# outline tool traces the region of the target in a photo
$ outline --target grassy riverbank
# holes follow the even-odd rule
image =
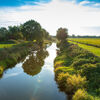
[[[34,42],[30,41],[23,41],[13,44],[6,44],[8,43],[4,44],[0,44],[1,48],[0,49],[0,75],[2,75],[4,70],[8,68],[10,68],[20,61],[32,51],[40,49],[40,48],[39,44],[33,41]],[[44,40],[43,45],[42,49],[43,48],[45,48],[47,44],[51,44],[53,42],[49,40]]]
[[[4,69],[5,71],[5,69],[13,66],[14,65],[24,57],[28,54],[29,54],[32,49],[36,49],[37,48],[35,44],[32,43],[34,42],[29,42],[27,43],[23,43],[15,45],[11,46],[13,47],[7,48],[2,48],[0,51],[0,74],[4,73],[3,72]]]
[[[60,50],[58,50],[58,54],[56,58],[54,63],[56,64],[54,65],[55,71],[55,78],[59,86],[60,90],[65,92],[66,93],[70,95],[72,95],[72,99],[75,100],[100,100],[100,84],[99,86],[100,80],[100,58],[96,56],[90,52],[81,48],[78,46],[74,44],[67,44],[67,43],[64,45],[60,45],[59,43]]]

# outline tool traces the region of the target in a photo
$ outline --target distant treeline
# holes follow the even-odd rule
[[[8,26],[8,28],[2,27],[0,29],[0,41],[7,41],[13,39],[14,40],[18,40],[18,39],[30,41],[36,40],[39,41],[40,40],[41,42],[44,38],[49,39],[50,39],[49,33],[44,29],[43,29],[39,23],[33,20],[30,20],[26,22],[25,23],[18,26]]]
[[[76,35],[78,36],[74,35],[69,35],[69,38],[100,38],[100,36],[90,36],[86,35],[84,36]]]

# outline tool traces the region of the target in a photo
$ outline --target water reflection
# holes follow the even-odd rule
[[[52,45],[45,50],[46,49],[42,49],[38,51],[34,52],[30,55],[26,57],[26,58],[23,62],[19,63],[14,67],[11,69],[6,70],[6,73],[4,73],[3,77],[0,81],[0,100],[66,100],[66,95],[58,90],[56,82],[54,79],[54,73],[53,62],[56,56],[56,45],[54,42]],[[49,51],[49,55],[48,57],[48,53]],[[34,78],[33,76],[34,74]]]
[[[28,74],[29,75],[33,76],[37,74],[41,71],[41,69],[44,64],[44,59],[48,56],[48,52],[44,49],[39,50],[34,52],[32,52],[34,53],[30,55],[28,59],[26,59],[26,60],[23,64],[22,66],[24,70],[24,72]]]

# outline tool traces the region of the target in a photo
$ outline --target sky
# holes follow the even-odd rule
[[[0,0],[0,27],[7,27],[11,25],[18,25],[22,24],[27,21],[33,19],[40,23],[42,27],[46,29],[51,35],[56,35],[56,33],[57,29],[61,27],[68,28],[69,32],[69,35],[75,34],[76,35],[95,35],[100,36],[100,0]]]

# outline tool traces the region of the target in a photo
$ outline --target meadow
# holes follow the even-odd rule
[[[100,57],[100,49],[99,46],[95,46],[100,44],[100,42],[99,43],[100,39],[97,39],[95,38],[93,39],[93,38],[70,38],[68,39],[69,43],[77,44],[79,47],[81,47],[81,48],[85,49],[93,53],[93,54],[95,54],[95,55]],[[93,42],[95,45],[93,45]],[[87,41],[88,41],[88,42]],[[87,42],[87,43],[86,43]]]
[[[100,48],[92,46],[91,46],[84,44],[79,43],[71,41],[68,42],[71,43],[79,45],[78,46],[91,52],[97,56],[99,56],[100,58]]]
[[[14,46],[16,44],[0,44],[0,48],[8,48]]]
[[[100,38],[70,38],[67,40],[71,41],[84,44],[97,47],[100,47]]]

